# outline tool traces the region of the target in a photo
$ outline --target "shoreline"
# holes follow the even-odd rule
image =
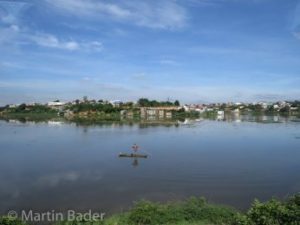
[[[250,117],[257,122],[264,122],[263,119],[260,121],[260,119],[264,117],[285,118],[292,118],[291,121],[298,122],[300,121],[300,113],[293,114],[279,113],[262,113],[258,112],[244,113],[237,114],[225,112],[224,116],[221,117],[216,114],[218,113],[204,113],[197,116],[175,116],[171,118],[167,118],[151,117],[146,118],[136,117],[126,118],[119,116],[100,116],[88,115],[84,116],[76,115],[72,117],[68,117],[54,113],[23,113],[0,113],[0,120],[17,120],[21,122],[31,121],[34,122],[44,122],[52,120],[57,121],[66,122],[70,122],[89,125],[107,123],[113,123],[115,122],[127,124],[167,124],[172,125],[176,124],[183,123],[187,120],[193,121],[202,120],[231,121],[245,118]]]

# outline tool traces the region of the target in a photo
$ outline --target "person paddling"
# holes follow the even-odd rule
[[[139,146],[136,144],[135,143],[132,147],[132,148],[135,153],[139,150]]]
[[[131,153],[121,153],[120,152],[119,157],[126,157],[141,158],[146,158],[149,156],[146,154],[137,154],[137,152],[140,148],[137,144],[133,144],[131,148],[132,148],[133,152]]]

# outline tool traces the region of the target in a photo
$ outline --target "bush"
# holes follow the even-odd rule
[[[25,223],[24,223],[18,219],[10,217],[0,217],[0,225],[25,225]]]
[[[96,221],[92,222],[86,221],[71,221],[58,223],[58,225],[189,225],[187,224],[200,225],[208,224],[227,225],[300,225],[300,194],[297,194],[283,202],[273,199],[267,202],[263,203],[257,200],[254,201],[251,207],[246,214],[238,213],[231,208],[210,204],[203,198],[191,198],[183,202],[177,202],[165,204],[155,203],[148,201],[141,201],[135,204],[133,208],[129,212],[114,216],[104,221]],[[25,225],[24,223],[16,219],[7,217],[0,218],[0,225]]]
[[[166,222],[165,220],[166,212],[166,211],[162,205],[148,201],[143,200],[135,204],[134,208],[130,211],[128,218],[129,222],[132,224],[137,224],[141,225],[148,224],[146,225],[162,224]]]
[[[285,202],[281,202],[275,199],[273,199],[267,202],[263,203],[257,200],[255,200],[251,207],[245,216],[238,216],[236,220],[236,224],[247,225],[300,225],[300,194],[296,194]]]
[[[184,202],[164,204],[153,203],[148,201],[142,201],[136,204],[133,209],[129,212],[128,221],[129,224],[144,225],[171,224],[175,224],[186,221],[189,222],[207,221],[211,223],[221,224],[225,223],[228,224],[234,221],[235,216],[236,212],[232,209],[220,206],[216,206],[208,204],[204,198],[194,198],[194,197]]]
[[[183,204],[183,209],[185,220],[195,220],[202,219],[202,213],[203,207],[207,204],[205,199],[203,198],[198,198],[192,197],[189,199],[184,203]]]

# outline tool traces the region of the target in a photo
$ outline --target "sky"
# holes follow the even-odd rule
[[[250,102],[300,99],[300,0],[125,0],[121,1],[103,0],[0,0],[0,105],[27,102],[45,102],[59,99],[63,101],[79,99],[86,95],[90,99],[98,99],[134,101],[141,97],[162,100],[179,100],[184,103],[233,102]]]

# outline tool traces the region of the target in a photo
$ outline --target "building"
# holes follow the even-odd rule
[[[182,107],[173,106],[169,106],[171,107],[165,106],[167,107],[141,107],[140,110],[140,114],[142,118],[154,117],[161,118],[172,118],[172,111],[176,111],[180,109]]]
[[[16,108],[20,105],[15,104],[11,104],[7,107],[12,108]]]
[[[56,101],[54,102],[49,102],[48,101],[47,106],[53,109],[60,110],[60,111],[63,110],[63,109],[66,104],[67,103],[62,102],[58,102]]]
[[[198,105],[193,104],[189,105],[184,105],[183,108],[186,112],[195,111],[201,113],[205,112],[207,107],[203,105]]]
[[[66,104],[62,102],[49,102],[46,104],[50,107],[54,107],[63,106]]]
[[[113,100],[109,102],[111,104],[116,107],[118,107],[124,103],[120,100]]]

